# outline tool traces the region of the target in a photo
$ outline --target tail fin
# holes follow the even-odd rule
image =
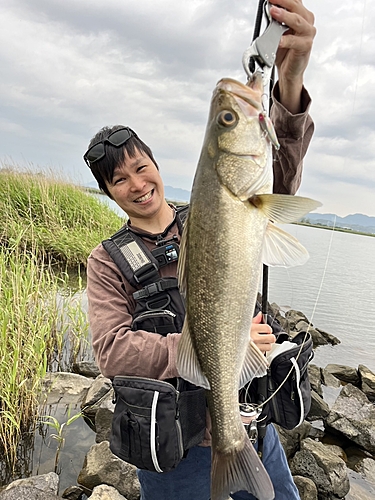
[[[231,493],[244,490],[252,494],[259,500],[274,500],[274,492],[272,483],[252,444],[249,439],[246,439],[244,448],[241,451],[234,454],[226,454],[218,452],[213,446],[212,450],[213,454],[212,460],[211,483],[211,500],[226,500]]]

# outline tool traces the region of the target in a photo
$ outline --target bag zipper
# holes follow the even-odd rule
[[[154,311],[148,311],[137,316],[134,320],[136,322],[140,319],[146,318],[150,316],[166,316],[166,315],[171,317],[174,318],[176,317],[176,314],[168,310],[156,310]]]

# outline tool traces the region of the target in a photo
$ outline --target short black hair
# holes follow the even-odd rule
[[[113,179],[115,169],[124,162],[126,153],[131,158],[135,157],[137,150],[147,155],[155,165],[158,170],[160,170],[155,160],[152,151],[136,134],[130,137],[121,147],[116,147],[107,142],[104,143],[105,153],[104,157],[90,165],[90,169],[98,184],[99,189],[112,199],[112,197],[107,187],[106,182],[111,183]],[[112,133],[119,129],[124,128],[124,125],[116,125],[111,127],[106,126],[99,130],[97,134],[92,138],[88,146],[88,149],[97,143],[108,137]]]

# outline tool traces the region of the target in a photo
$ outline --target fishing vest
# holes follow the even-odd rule
[[[175,239],[157,241],[155,249],[149,250],[140,236],[132,232],[128,226],[124,226],[110,238],[102,242],[103,246],[131,286],[137,290],[132,294],[136,304],[131,329],[135,331],[140,329],[164,335],[171,333],[181,332],[185,314],[185,305],[178,288],[178,280],[174,277],[160,277],[159,269],[170,263],[178,260],[179,252],[179,246]],[[176,215],[176,220],[180,234],[182,233],[183,225],[186,219],[189,205],[177,208]]]

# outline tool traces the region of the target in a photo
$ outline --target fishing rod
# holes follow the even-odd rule
[[[251,78],[256,69],[256,65],[261,67],[263,75],[263,82],[264,86],[268,86],[268,116],[272,105],[272,92],[275,71],[274,66],[278,44],[282,35],[288,28],[273,20],[269,14],[269,4],[268,0],[259,0],[256,17],[251,46],[245,52],[243,56],[243,66],[249,78]],[[249,437],[254,440],[255,435],[258,441],[258,455],[262,460],[263,456],[263,444],[266,433],[266,426],[267,414],[257,421],[257,426],[250,424],[247,431],[253,434]],[[269,268],[264,263],[262,274],[262,297],[261,308],[263,323],[267,324],[268,304],[268,274]],[[268,393],[267,389],[268,379],[268,374],[258,379],[257,390],[257,408],[263,408],[267,400]],[[260,31],[264,17],[267,21],[267,26],[263,34],[260,37]],[[252,405],[248,405],[247,411],[252,410]],[[256,414],[259,418],[260,410]]]

